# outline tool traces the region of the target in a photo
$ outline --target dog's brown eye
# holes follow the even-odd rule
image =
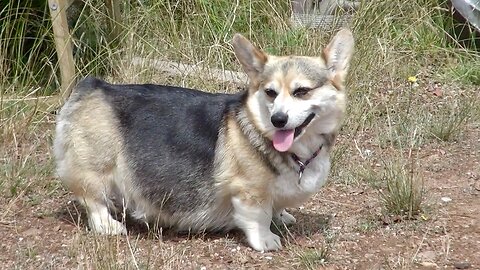
[[[272,89],[268,89],[270,88],[266,89],[265,90],[266,95],[272,98],[274,98],[278,95],[277,92]]]
[[[301,97],[305,95],[310,91],[312,90],[312,88],[304,87],[300,87],[298,88],[293,92],[293,96],[296,97]]]

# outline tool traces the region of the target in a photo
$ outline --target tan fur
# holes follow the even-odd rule
[[[267,166],[258,166],[265,162],[252,147],[250,142],[241,132],[237,122],[230,118],[227,123],[228,128],[227,130],[226,139],[227,155],[231,155],[235,167],[236,175],[230,179],[225,179],[228,183],[233,196],[239,196],[249,204],[261,204],[271,200],[268,188],[274,180],[275,176]]]
[[[64,166],[69,166],[68,175],[63,175],[65,184],[73,191],[76,196],[98,200],[103,200],[101,191],[109,191],[112,184],[111,174],[113,169],[116,165],[117,156],[121,153],[122,144],[118,129],[118,123],[115,123],[113,115],[109,106],[102,99],[99,92],[94,92],[81,103],[79,105],[74,112],[68,126],[64,131],[65,153]],[[77,179],[89,179],[87,184],[85,181],[77,181]],[[98,130],[104,131],[100,134]],[[103,135],[108,134],[108,137]]]
[[[344,90],[343,82],[341,76],[337,75],[335,75],[330,81],[330,82],[337,90],[342,91]]]
[[[221,136],[220,141],[223,145],[221,147],[223,151],[217,158],[222,160],[216,174],[217,176],[217,181],[224,190],[222,191],[227,193],[231,196],[238,196],[246,203],[250,205],[262,204],[271,200],[269,189],[276,176],[272,172],[267,166],[260,166],[265,162],[259,154],[251,147],[251,143],[242,132],[237,121],[233,117],[229,117],[224,132]]]

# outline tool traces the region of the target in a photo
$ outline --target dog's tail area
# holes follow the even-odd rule
[[[121,149],[119,132],[112,109],[103,97],[101,81],[94,78],[87,78],[78,84],[72,95],[59,112],[57,119],[53,149],[57,167],[57,175],[63,184],[71,190],[79,202],[86,207],[90,227],[94,232],[109,234],[118,234],[126,232],[125,226],[110,215],[109,209],[112,204],[110,199],[113,186],[117,160]]]

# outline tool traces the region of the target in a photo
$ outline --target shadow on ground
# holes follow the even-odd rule
[[[210,241],[217,239],[232,238],[234,241],[246,244],[246,240],[243,233],[239,230],[235,229],[226,233],[213,231],[191,232],[186,231],[180,232],[173,230],[175,229],[156,227],[127,217],[126,222],[129,235],[134,235],[146,239],[158,239],[164,241],[170,241],[175,242],[192,239],[200,239]],[[272,223],[271,228],[272,232],[284,237],[311,237],[315,235],[323,235],[330,227],[332,216],[314,213],[305,213],[298,210],[293,210],[289,212],[296,217],[297,223],[285,228],[284,225]],[[88,223],[85,209],[77,201],[70,201],[55,213],[55,217],[61,222],[77,228],[83,231],[87,229]],[[118,213],[117,217],[118,221],[122,219],[122,215]]]

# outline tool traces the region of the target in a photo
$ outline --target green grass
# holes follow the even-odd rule
[[[10,1],[2,0],[0,7],[0,87],[1,93],[10,92],[5,90],[15,90],[15,93],[25,95],[30,87],[42,85],[47,85],[51,86],[52,81],[49,79],[54,71],[53,64],[55,60],[54,52],[54,48],[51,43],[51,34],[49,30],[49,25],[48,17],[44,16],[46,8],[46,4],[41,1]],[[44,91],[40,91],[39,94],[44,94]]]
[[[373,216],[369,216],[367,217],[362,219],[358,221],[357,228],[359,232],[365,233],[373,231],[378,228],[379,224],[378,219],[377,219]]]
[[[424,191],[423,180],[415,169],[411,163],[407,167],[402,160],[393,160],[395,159],[385,162],[383,174],[381,179],[385,186],[379,189],[381,197],[386,214],[398,216],[402,218],[411,219],[413,218],[422,212],[422,205],[424,201],[425,189]]]
[[[429,133],[435,138],[441,141],[446,141],[455,140],[459,138],[467,127],[467,125],[470,121],[475,110],[475,101],[469,98],[461,97],[457,99],[445,102],[444,104],[440,104],[439,108],[432,114],[428,128]]]
[[[322,232],[323,236],[323,240],[319,243],[316,243],[315,247],[303,248],[294,247],[291,253],[295,255],[296,258],[300,264],[302,269],[318,269],[318,267],[328,265],[331,253],[337,239],[337,236],[334,231],[330,229],[325,227]]]
[[[327,247],[323,247],[319,249],[314,249],[306,250],[299,254],[298,255],[299,261],[300,259],[301,264],[304,269],[317,269],[318,266],[326,264],[328,259],[329,251]]]
[[[449,38],[449,21],[444,12],[443,1],[370,0],[363,3],[352,24],[356,47],[347,83],[349,100],[345,122],[333,156],[332,178],[345,189],[365,185],[382,190],[377,202],[388,214],[411,217],[421,211],[425,193],[418,170],[405,165],[405,160],[411,161],[410,153],[426,148],[440,140],[445,143],[462,140],[469,130],[480,123],[480,57],[477,51],[459,46]],[[289,25],[290,11],[287,1],[257,0],[246,1],[208,0],[182,1],[170,0],[122,1],[122,34],[116,39],[112,39],[104,1],[92,0],[82,4],[77,3],[69,12],[75,50],[76,69],[79,76],[96,75],[113,82],[146,82],[184,86],[212,91],[236,91],[237,85],[214,81],[196,76],[169,76],[150,67],[131,64],[134,57],[176,61],[216,68],[240,71],[229,40],[238,31],[269,53],[320,56],[323,47],[336,29],[321,30],[294,28]],[[13,214],[9,209],[20,201],[25,207],[36,207],[44,201],[62,195],[65,191],[55,179],[51,149],[55,107],[45,106],[44,97],[58,94],[59,75],[48,12],[45,5],[36,6],[37,1],[1,1],[0,19],[0,204],[7,206],[0,210],[0,220]],[[159,241],[148,239],[142,242],[151,253],[142,253],[132,243],[129,247],[124,238],[93,238],[83,235],[81,227],[68,249],[72,259],[81,258],[87,267],[100,269],[177,268],[182,266],[182,256],[189,253],[185,246],[178,250],[161,246],[154,250]],[[331,252],[329,242],[323,247],[301,250],[289,255],[304,267],[313,269],[326,262]],[[39,250],[34,247],[21,246],[18,261],[29,259]],[[377,229],[374,222],[366,217],[357,226],[360,233]],[[432,82],[442,84],[443,96],[437,97],[428,92]],[[322,233],[307,224],[300,228],[302,235],[312,236]],[[420,84],[415,87],[406,80],[410,76],[417,76]],[[373,153],[370,157],[363,154],[368,148]],[[17,3],[28,2],[27,9]],[[296,245],[294,238],[286,245]]]

